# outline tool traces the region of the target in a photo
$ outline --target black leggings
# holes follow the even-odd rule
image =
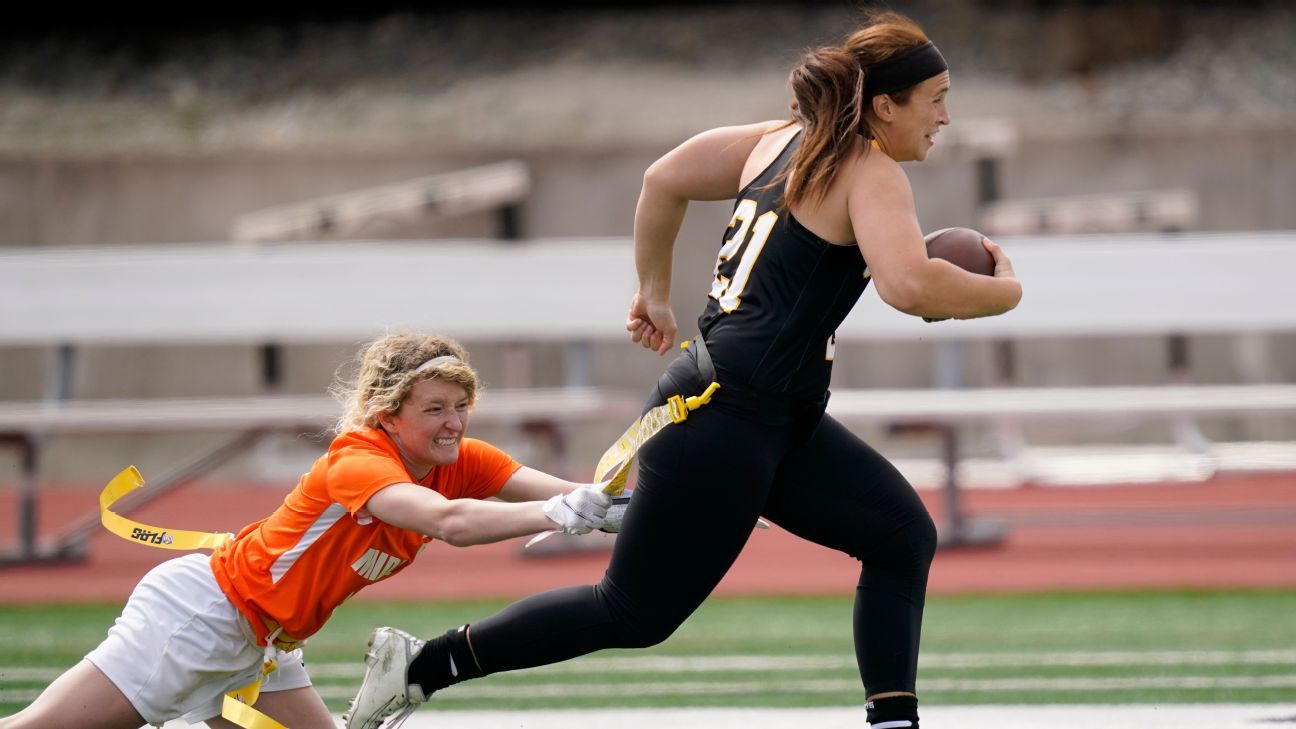
[[[718,400],[693,412],[685,423],[668,425],[641,449],[638,483],[604,578],[599,584],[559,589],[526,598],[471,626],[471,641],[482,670],[492,673],[554,663],[601,649],[652,646],[668,638],[713,590],[742,550],[759,515],[805,539],[850,554],[864,565],[856,591],[854,629],[856,654],[867,695],[891,691],[914,691],[921,622],[928,572],[937,541],[934,524],[912,487],[887,460],[830,416],[761,416]],[[675,384],[689,377],[683,357],[670,367],[654,400],[674,389],[695,386]]]

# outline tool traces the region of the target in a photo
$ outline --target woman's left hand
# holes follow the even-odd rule
[[[982,237],[982,246],[991,254],[995,262],[995,266],[993,276],[1000,278],[1016,278],[1015,274],[1011,261],[1008,256],[999,245],[988,238]]]

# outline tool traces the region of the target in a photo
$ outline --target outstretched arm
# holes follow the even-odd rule
[[[448,499],[431,489],[411,483],[397,483],[382,489],[370,497],[365,507],[372,516],[386,523],[418,532],[455,546],[485,544],[556,529],[573,534],[582,534],[601,527],[611,500],[597,485],[570,482],[524,467],[511,476],[499,493],[504,502],[472,499]]]
[[[397,483],[383,488],[370,497],[365,507],[374,517],[388,524],[415,531],[455,546],[466,546],[496,542],[554,528],[554,522],[544,514],[541,503],[533,502],[506,503],[471,499],[448,499],[429,488],[411,483]]]
[[[499,499],[510,502],[529,501],[543,501],[560,494],[566,494],[583,487],[601,485],[569,481],[529,467],[524,466],[516,471],[505,483],[497,495]]]

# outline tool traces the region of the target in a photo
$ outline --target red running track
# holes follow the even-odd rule
[[[1296,473],[1224,475],[1203,483],[1082,487],[1025,487],[1007,490],[970,490],[964,493],[969,514],[1003,520],[1007,537],[999,546],[941,550],[936,557],[930,584],[931,594],[1058,591],[1157,588],[1296,588]],[[458,549],[434,542],[405,572],[358,595],[357,599],[418,600],[477,597],[515,597],[554,587],[598,581],[607,560],[610,537],[599,535],[596,548],[543,557],[522,556],[520,541]],[[139,546],[104,532],[91,539],[89,560],[75,564],[0,568],[0,603],[15,604],[54,601],[124,601],[135,583],[151,566],[178,553]],[[859,565],[848,557],[800,540],[776,528],[755,532],[745,551],[717,590],[717,595],[849,594],[857,581]],[[266,485],[202,482],[168,495],[132,516],[141,522],[175,528],[234,531],[276,508],[285,491]],[[96,507],[95,488],[48,488],[42,495],[40,533],[48,536]],[[17,530],[15,497],[11,488],[0,492],[0,545],[12,548]],[[926,490],[923,494],[940,525],[940,493]]]

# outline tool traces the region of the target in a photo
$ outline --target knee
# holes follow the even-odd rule
[[[938,542],[938,532],[931,515],[924,511],[915,521],[911,528],[914,557],[917,565],[925,571],[929,568],[934,558]]]
[[[601,587],[605,596],[616,598],[607,600],[608,612],[612,625],[613,645],[607,647],[640,648],[651,647],[660,644],[670,637],[683,622],[687,614],[675,619],[674,611],[661,604],[647,605],[637,601],[626,599],[624,595],[614,590],[608,591],[610,585],[606,579]]]
[[[646,648],[658,645],[668,639],[679,627],[683,620],[665,620],[659,617],[636,622],[632,624],[623,623],[622,633],[625,648]]]
[[[926,575],[932,563],[937,549],[938,539],[938,531],[934,521],[925,507],[919,502],[915,507],[908,510],[907,518],[900,522],[902,525],[896,535],[896,545],[903,545],[903,552],[895,556],[907,570]]]
[[[889,569],[895,572],[926,576],[936,553],[938,534],[934,522],[926,510],[915,514],[901,526],[879,539],[875,539],[861,558],[864,563],[876,567]]]

